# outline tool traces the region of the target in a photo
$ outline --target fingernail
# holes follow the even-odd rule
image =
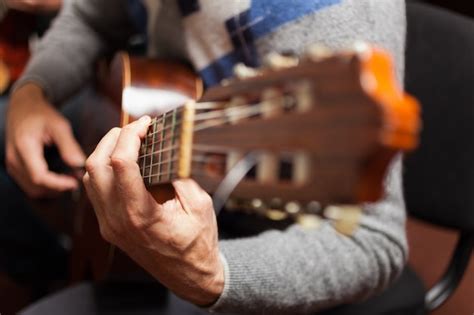
[[[138,120],[142,123],[150,123],[151,119],[150,117],[146,115],[147,116],[143,116]]]

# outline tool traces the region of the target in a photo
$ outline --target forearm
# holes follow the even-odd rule
[[[305,230],[295,225],[283,232],[271,231],[257,237],[220,242],[220,249],[226,261],[224,292],[212,309],[224,313],[267,313],[274,312],[291,314],[298,313],[310,313],[333,306],[359,300],[383,289],[396,278],[404,266],[407,254],[407,249],[404,229],[405,217],[403,200],[401,194],[401,164],[399,158],[392,168],[386,183],[387,195],[383,201],[366,207],[366,212],[360,226],[353,236],[347,237],[336,232],[332,226],[327,223],[317,230]]]
[[[32,82],[42,88],[49,101],[55,104],[59,104],[85,84],[92,74],[94,61],[106,51],[110,46],[114,47],[127,39],[129,32],[123,1],[116,1],[112,2],[108,0],[96,1],[80,0],[82,1],[70,0],[65,2],[62,10],[50,29],[38,45],[35,50],[24,74],[16,84],[14,90],[28,82]]]

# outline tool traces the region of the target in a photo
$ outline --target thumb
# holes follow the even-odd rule
[[[53,141],[56,145],[59,151],[61,157],[66,164],[72,167],[84,166],[85,161],[86,157],[80,146],[76,140],[73,134],[72,129],[69,123],[65,120],[61,120],[54,123],[51,127],[51,137]]]

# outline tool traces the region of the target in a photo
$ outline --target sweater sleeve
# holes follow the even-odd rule
[[[214,312],[231,313],[260,314],[264,313],[291,314],[311,313],[334,306],[354,302],[366,298],[386,288],[402,271],[407,259],[407,245],[405,231],[406,214],[402,191],[402,160],[400,155],[391,164],[384,183],[385,191],[383,199],[376,203],[364,205],[364,213],[360,226],[351,237],[340,235],[328,222],[315,230],[306,230],[295,224],[284,231],[267,231],[255,237],[220,241],[221,257],[225,268],[225,284],[223,293],[210,310]],[[360,2],[346,1],[341,15],[337,12],[338,8],[327,12],[326,19],[343,16],[342,20],[351,21],[348,27],[346,23],[328,22],[329,34],[334,37],[326,39],[325,44],[338,47],[358,39],[366,40],[384,47],[394,55],[397,66],[398,77],[403,79],[405,24],[405,10],[404,1],[382,0]],[[308,28],[307,24],[302,30],[287,28],[289,34],[288,41],[298,38],[300,32],[304,33]],[[325,31],[321,24],[325,17],[320,14],[318,22],[319,32]],[[372,10],[372,13],[354,14],[356,9]],[[303,26],[306,21],[298,21],[296,28]]]
[[[305,230],[295,224],[285,231],[268,231],[256,237],[221,241],[220,246],[221,254],[225,267],[225,287],[221,296],[211,309],[216,312],[231,313],[265,313],[292,314],[309,313],[334,306],[360,300],[380,291],[392,282],[401,272],[407,257],[407,248],[404,229],[405,217],[403,200],[401,194],[401,159],[399,156],[393,164],[386,182],[386,196],[382,202],[365,206],[366,212],[358,229],[351,237],[340,235],[328,222],[316,230]]]
[[[41,86],[49,101],[55,104],[59,104],[78,90],[92,77],[94,62],[111,47],[116,47],[124,43],[130,34],[130,27],[125,1],[121,0],[66,0],[60,13],[49,30],[36,47],[24,73],[13,88],[16,89],[28,82],[33,82]]]

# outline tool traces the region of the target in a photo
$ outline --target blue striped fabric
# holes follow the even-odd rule
[[[236,64],[242,62],[249,66],[260,66],[260,60],[256,46],[256,41],[270,33],[280,26],[327,7],[340,3],[343,0],[280,0],[276,1],[260,0],[252,0],[248,9],[229,18],[224,23],[230,40],[233,46],[231,51],[225,55],[211,63],[203,69],[197,69],[207,87],[217,84],[223,79],[227,78],[233,75],[233,69]],[[147,15],[146,10],[141,0],[128,0],[133,20],[139,31],[146,33],[147,29]],[[176,0],[182,16],[185,19],[198,12],[202,9],[199,0]]]
[[[233,75],[233,68],[235,64],[242,62],[249,66],[259,66],[260,62],[255,45],[255,41],[273,31],[280,26],[304,16],[315,12],[327,7],[341,2],[341,0],[303,0],[299,1],[289,0],[270,1],[266,0],[253,0],[249,9],[226,21],[226,26],[230,37],[234,46],[234,50],[228,54],[217,60],[199,72],[204,81],[207,86],[211,86],[219,83],[222,79],[227,78]]]

